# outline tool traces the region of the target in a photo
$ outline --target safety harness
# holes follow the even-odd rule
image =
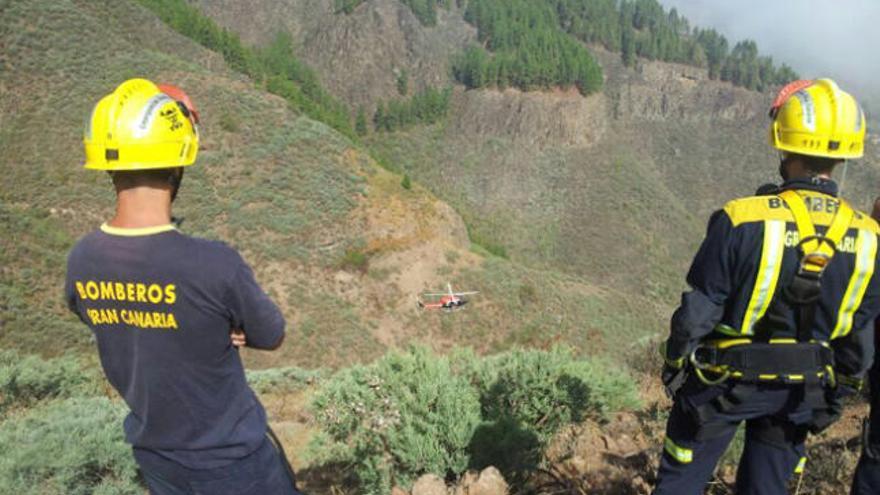
[[[812,333],[816,312],[821,293],[821,280],[825,269],[830,263],[853,220],[854,210],[841,198],[836,214],[824,235],[818,235],[806,205],[800,195],[793,190],[782,191],[778,196],[788,207],[794,217],[799,237],[798,250],[800,257],[798,268],[787,285],[774,294],[765,314],[755,325],[752,337],[712,341],[700,345],[690,354],[690,361],[699,379],[707,384],[718,384],[730,378],[748,382],[771,381],[835,385],[833,351],[827,342],[814,340]],[[784,328],[792,309],[796,312],[797,338],[774,338],[775,329]],[[707,371],[718,377],[711,379],[705,375]]]

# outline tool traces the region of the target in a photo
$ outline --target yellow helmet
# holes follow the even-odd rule
[[[770,115],[773,120],[770,129],[769,136],[770,144],[778,150],[806,155],[838,159],[859,158],[863,156],[866,125],[864,113],[854,98],[849,93],[842,91],[832,79],[821,79],[814,81],[796,81],[783,88],[773,105]]]
[[[130,79],[118,86],[114,92],[102,98],[94,108],[86,124],[84,138],[86,161],[84,166],[88,169],[114,171],[128,171],[179,167],[191,165],[195,161],[198,150],[198,130],[189,108],[160,90],[154,83],[144,79]]]

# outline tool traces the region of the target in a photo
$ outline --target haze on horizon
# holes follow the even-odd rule
[[[667,9],[674,7],[694,25],[706,28],[714,28],[727,38],[731,46],[745,38],[757,41],[760,53],[772,56],[777,63],[787,63],[804,78],[831,77],[861,100],[880,102],[880,61],[875,54],[880,42],[880,1],[870,0],[749,0],[724,1],[716,0],[658,0]]]

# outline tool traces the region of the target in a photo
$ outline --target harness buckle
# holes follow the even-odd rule
[[[831,239],[822,235],[813,235],[806,237],[799,242],[797,246],[802,255],[799,266],[798,274],[809,274],[818,279],[832,259],[833,255],[837,253],[837,244]],[[810,242],[817,242],[816,248],[810,252],[804,252],[804,245]],[[822,244],[826,245],[831,248],[831,253],[825,253],[819,250]]]
[[[713,347],[709,347],[699,343],[689,355],[689,363],[693,366],[695,374],[702,383],[708,386],[718,385],[726,381],[731,376],[731,372],[726,369],[722,371],[713,370],[712,367],[715,365],[699,361],[696,354],[702,349],[714,354],[717,356],[718,349]],[[713,373],[719,374],[718,378],[714,379],[710,379],[705,376],[705,371]]]
[[[697,359],[697,352],[703,349],[710,351],[714,351],[715,349],[711,347],[706,346],[702,344],[698,344],[692,351],[689,356],[689,361],[694,368],[702,370],[708,370],[713,365],[703,363]]]

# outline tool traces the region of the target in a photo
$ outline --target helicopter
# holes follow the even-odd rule
[[[418,299],[418,304],[420,308],[428,310],[440,310],[453,311],[461,308],[469,302],[464,296],[468,296],[478,294],[478,291],[454,292],[452,288],[451,283],[447,283],[447,292],[443,293],[425,293],[421,296],[428,298],[440,298],[435,302],[423,302],[421,298]]]

